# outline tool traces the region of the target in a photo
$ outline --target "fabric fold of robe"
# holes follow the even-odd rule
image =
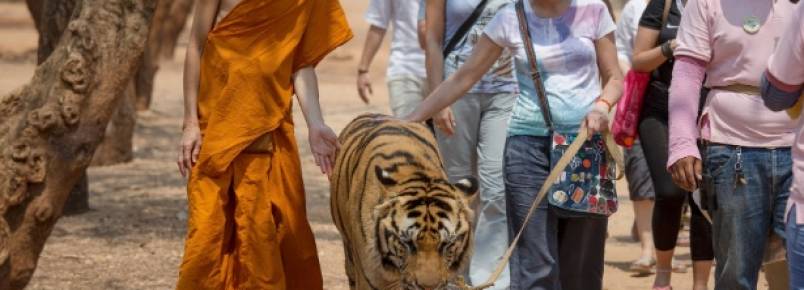
[[[301,166],[292,118],[293,73],[304,67],[316,65],[323,57],[352,37],[344,14],[337,0],[242,0],[209,33],[201,61],[201,75],[198,101],[199,119],[203,138],[199,159],[192,171],[188,185],[189,218],[187,239],[177,289],[197,290],[202,289],[322,289],[322,280],[313,233],[307,220]],[[267,150],[252,150],[253,145],[265,142],[264,135],[270,138]]]

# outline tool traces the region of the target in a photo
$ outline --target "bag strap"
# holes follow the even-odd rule
[[[662,17],[662,26],[665,26],[667,23],[672,3],[675,0],[664,0],[664,7]],[[681,9],[680,6],[679,9]]]
[[[484,10],[488,0],[481,0],[475,8],[471,15],[464,21],[443,49],[442,54],[444,58],[455,49],[459,42],[464,39],[466,35],[475,23],[480,16]],[[447,1],[449,0],[445,0],[445,6]],[[446,5],[444,11],[446,12]],[[412,0],[406,0],[409,1],[414,1]],[[445,19],[446,22],[446,16]]]
[[[542,115],[546,125],[551,133],[554,131],[553,121],[546,93],[540,73],[538,68],[536,55],[532,45],[527,19],[525,14],[524,3],[525,0],[518,0],[515,5],[519,24],[519,28],[522,39],[522,44],[525,49],[530,70],[531,79],[534,84],[539,100]]]

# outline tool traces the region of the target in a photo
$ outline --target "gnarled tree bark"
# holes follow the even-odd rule
[[[136,70],[144,49],[155,0],[80,0],[67,29],[52,54],[38,67],[30,84],[0,98],[0,148],[4,149],[0,157],[0,253],[0,289],[23,289],[32,276],[45,242],[61,213],[70,190],[90,163],[115,108],[119,105],[123,91]]]

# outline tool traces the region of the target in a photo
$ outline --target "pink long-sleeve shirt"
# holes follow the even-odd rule
[[[764,106],[760,96],[725,91],[716,88],[736,84],[758,86],[760,77],[780,35],[788,23],[796,6],[788,1],[748,0],[690,0],[686,6],[677,37],[678,46],[675,51],[676,61],[669,95],[669,150],[668,167],[687,156],[701,158],[696,145],[698,136],[711,142],[750,147],[789,147],[793,144],[795,123],[785,112],[773,112]],[[707,98],[700,124],[696,122],[701,87],[704,73],[707,77],[705,85],[713,89]],[[743,29],[743,20],[750,16],[757,17],[762,24],[758,32],[752,35]]]

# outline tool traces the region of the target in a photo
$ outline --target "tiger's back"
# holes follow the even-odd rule
[[[432,285],[445,282],[445,277],[454,277],[456,272],[465,266],[470,252],[472,212],[467,198],[477,190],[477,183],[472,177],[457,183],[449,183],[443,170],[437,144],[431,132],[424,125],[396,120],[383,115],[363,115],[352,121],[342,132],[339,138],[341,145],[331,180],[331,207],[333,220],[342,235],[346,257],[346,271],[353,289],[391,289],[403,285]]]

